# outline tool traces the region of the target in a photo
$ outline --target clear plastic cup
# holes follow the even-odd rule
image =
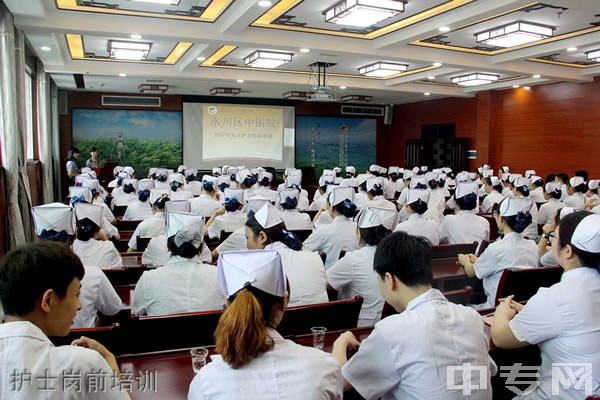
[[[206,362],[209,351],[203,347],[197,347],[190,350],[192,361],[192,368],[196,374],[202,367],[206,365]]]
[[[322,349],[324,348],[325,334],[328,328],[324,327],[313,327],[312,326],[311,331],[313,335],[313,347],[315,348]]]

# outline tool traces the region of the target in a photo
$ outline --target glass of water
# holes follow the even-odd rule
[[[325,334],[328,328],[324,327],[313,327],[312,326],[311,331],[313,335],[313,347],[315,348],[322,349],[324,348],[324,344]]]
[[[202,367],[206,365],[206,360],[209,352],[207,348],[201,347],[197,347],[190,350],[192,361],[192,368],[196,374]]]

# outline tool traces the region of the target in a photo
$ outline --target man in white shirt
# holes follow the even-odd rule
[[[21,399],[129,399],[128,395],[122,390],[118,379],[112,380],[120,375],[117,363],[113,354],[97,341],[83,337],[74,341],[71,346],[54,347],[47,336],[66,336],[80,307],[79,292],[85,269],[78,257],[62,244],[41,241],[26,245],[10,252],[0,262],[0,300],[7,316],[5,324],[0,324],[0,382],[8,383],[0,386],[0,398]],[[105,387],[91,386],[92,376],[96,376],[103,370],[108,381]],[[25,374],[32,379],[23,381],[21,385],[9,383],[15,381],[15,374]],[[72,374],[81,374],[80,385],[67,385]]]
[[[402,314],[390,316],[378,322],[369,337],[362,342],[358,351],[351,359],[347,360],[346,352],[348,348],[356,348],[359,344],[351,332],[343,333],[334,344],[332,353],[341,364],[345,390],[354,387],[365,399],[425,399],[432,400],[465,399],[465,394],[461,388],[465,385],[482,388],[472,390],[469,399],[490,399],[492,395],[490,384],[490,372],[495,373],[495,365],[488,355],[488,340],[484,332],[483,321],[477,313],[469,308],[451,303],[437,290],[432,288],[431,256],[428,243],[422,238],[411,236],[403,232],[395,232],[381,241],[375,254],[374,269],[378,276],[381,292],[386,301]],[[453,373],[452,368],[467,367],[480,369],[470,375],[468,382],[463,381],[466,374]]]

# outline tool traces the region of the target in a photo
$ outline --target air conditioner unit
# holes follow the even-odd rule
[[[313,86],[313,92],[309,93],[308,98],[307,96],[307,101],[312,102],[335,102],[336,100],[330,92],[330,88],[327,86]]]
[[[146,107],[161,107],[161,97],[131,96],[118,96],[102,95],[102,106],[123,106]]]
[[[345,105],[341,105],[341,114],[346,115],[353,115],[370,116],[381,117],[385,115],[384,107],[370,106],[361,106]]]

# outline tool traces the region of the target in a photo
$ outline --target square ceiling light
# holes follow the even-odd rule
[[[341,101],[345,102],[356,103],[361,103],[368,102],[372,101],[372,96],[358,95],[347,95],[340,97]]]
[[[593,50],[586,53],[585,53],[587,57],[588,60],[592,60],[595,61],[600,62],[600,49],[596,49],[598,50]]]
[[[218,87],[217,87],[210,89],[210,94],[213,95],[229,96],[233,96],[237,95],[241,93],[241,89],[239,88]]]
[[[124,41],[116,41],[110,40],[109,42],[108,51],[110,55],[110,58],[117,59],[138,61],[145,60],[147,57],[151,48],[151,43],[136,42]]]
[[[367,27],[394,16],[400,13],[404,12],[405,6],[404,1],[396,0],[343,0],[325,11],[325,21],[341,25],[348,25],[362,27]]]
[[[140,93],[155,94],[161,94],[165,93],[168,89],[168,85],[160,85],[144,84],[140,84],[138,88]]]
[[[474,73],[472,74],[464,75],[451,78],[451,82],[458,85],[465,86],[475,86],[487,84],[492,83],[498,81],[499,77],[498,75],[487,74],[481,73]]]
[[[260,68],[275,68],[281,65],[291,61],[293,54],[287,53],[283,53],[266,51],[258,50],[248,56],[244,59],[245,64],[249,66]]]
[[[525,22],[518,21],[486,31],[475,34],[477,42],[489,45],[507,48],[547,38],[552,36],[554,28],[546,26]]]
[[[282,94],[283,98],[291,100],[306,100],[309,96],[309,92],[301,91],[289,91],[285,93]]]
[[[367,76],[376,77],[385,77],[393,75],[404,72],[408,69],[408,65],[404,64],[378,62],[373,64],[372,64],[359,68],[359,74]]]

